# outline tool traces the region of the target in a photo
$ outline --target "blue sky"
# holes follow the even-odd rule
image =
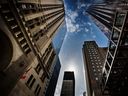
[[[56,42],[60,40],[61,36],[61,34],[59,34],[60,33],[64,30],[65,31],[67,31],[59,54],[61,64],[61,68],[59,77],[56,89],[54,96],[60,96],[61,89],[62,85],[64,71],[74,71],[75,75],[75,96],[83,96],[83,92],[86,91],[85,77],[86,77],[84,73],[84,67],[82,51],[82,47],[84,43],[84,41],[90,41],[95,40],[100,47],[106,47],[107,45],[108,40],[107,40],[106,36],[102,33],[88,16],[86,16],[86,14],[85,10],[87,6],[88,5],[85,5],[89,3],[89,0],[88,1],[87,3],[85,2],[79,2],[79,0],[65,0],[64,2],[65,4],[65,8],[66,14],[65,19],[66,23],[64,24],[67,25],[61,28],[63,29],[59,30],[59,32],[57,37],[56,35],[56,40],[53,42],[57,41]],[[54,44],[57,45],[57,43]],[[81,1],[83,0],[80,0]]]

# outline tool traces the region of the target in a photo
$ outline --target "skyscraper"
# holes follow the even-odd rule
[[[102,79],[102,90],[103,96],[127,96],[128,94],[127,89],[128,91],[128,64],[127,66],[128,60],[128,25],[127,27],[128,21],[128,10],[124,10],[118,9],[120,10],[117,10],[113,26],[112,33],[109,45],[109,48],[107,54],[106,61],[104,65]]]
[[[83,47],[83,57],[85,65],[86,82],[87,86],[87,96],[101,96],[101,91],[100,87],[102,72],[102,70],[104,62],[107,49],[108,48],[99,48],[95,41],[85,41]]]
[[[13,96],[24,96],[28,95],[32,96],[36,95],[38,96],[42,95],[44,96],[47,88],[48,87],[51,76],[52,73],[54,69],[56,56],[54,49],[51,42],[54,35],[57,31],[57,30],[61,25],[64,20],[64,9],[63,2],[59,0],[1,0],[0,5],[0,37],[0,45],[1,43],[0,50],[1,55],[0,62],[1,60],[0,67],[0,83],[1,81],[0,88],[0,93],[4,96],[8,95]]]
[[[117,9],[122,9],[122,10],[126,9],[124,10],[128,9],[128,1],[124,0],[115,0],[109,1],[111,0],[105,0],[106,3],[93,4],[88,7],[87,12],[88,13],[89,13],[95,23],[108,38],[110,38],[111,32],[113,25],[115,13]]]
[[[111,33],[110,32],[112,31],[110,31],[112,28],[113,21],[115,10],[115,8],[113,4],[108,4],[110,5],[103,3],[105,4],[93,4],[88,7],[87,11],[90,15],[92,18],[92,19],[95,23],[101,30],[101,31],[105,33],[105,35],[109,37]]]
[[[61,92],[61,96],[75,96],[75,81],[74,72],[64,72],[64,76],[63,81]]]
[[[61,66],[59,58],[59,54],[61,47],[62,46],[66,31],[62,28],[65,28],[66,25],[65,22],[64,22],[62,27],[58,29],[61,29],[57,31],[59,32],[54,36],[54,37],[52,41],[53,42],[53,46],[55,50],[56,56],[57,54],[56,58],[56,62],[54,63],[56,63],[54,67],[54,70],[53,70],[51,78],[47,89],[46,92],[45,96],[54,96],[54,94],[56,86],[58,79],[58,78],[60,71]]]
[[[57,57],[56,62],[54,63],[56,63],[54,67],[54,70],[53,70],[51,78],[47,89],[46,92],[45,96],[54,96],[54,94],[57,82],[60,71],[61,66],[60,62],[59,57]]]
[[[85,93],[84,91],[83,96],[86,96],[86,92]]]

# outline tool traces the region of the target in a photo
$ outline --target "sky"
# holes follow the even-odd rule
[[[64,38],[63,43],[61,48],[60,51],[59,56],[61,64],[61,68],[59,77],[54,96],[60,96],[63,79],[64,73],[64,71],[74,71],[75,77],[75,96],[83,96],[83,92],[87,91],[86,90],[86,84],[85,80],[86,76],[85,75],[83,58],[82,51],[82,47],[84,43],[84,41],[90,41],[95,40],[99,47],[106,47],[108,44],[108,40],[107,38],[93,22],[89,16],[88,15],[87,16],[85,11],[90,2],[89,0],[85,0],[85,3],[84,0],[64,0],[65,12],[65,20],[66,22],[62,28],[63,29],[60,29],[58,33],[54,39],[54,43],[57,47],[58,44],[61,44],[57,42],[63,38]],[[64,33],[66,30],[66,33],[65,38],[64,35],[65,33]]]

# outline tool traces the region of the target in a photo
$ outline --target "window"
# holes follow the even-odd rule
[[[115,22],[115,26],[120,29],[121,29],[124,21],[125,15],[124,13],[117,13],[116,19]]]
[[[124,40],[122,40],[122,45],[127,46],[128,46],[128,35],[125,35]]]
[[[111,64],[113,59],[112,58],[110,54],[108,52],[107,60],[109,64],[110,66]]]
[[[35,79],[33,75],[31,75],[26,83],[27,86],[31,89],[35,82]]]
[[[37,73],[38,75],[40,73],[41,69],[41,68],[40,64],[38,64],[35,69],[35,70]]]
[[[110,43],[109,50],[112,55],[113,56],[115,52],[116,48],[116,47],[111,41]]]
[[[46,76],[47,75],[43,73],[40,79],[42,80],[43,83],[44,81]]]
[[[110,68],[107,62],[106,61],[105,68],[107,72],[108,73],[110,69]]]
[[[40,92],[41,88],[39,84],[38,83],[34,92],[36,96],[38,96]]]
[[[114,29],[112,35],[112,40],[113,40],[115,44],[117,44],[120,34],[120,32]]]
[[[98,77],[94,78],[97,80],[98,80]]]

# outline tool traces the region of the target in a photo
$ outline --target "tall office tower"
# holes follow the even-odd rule
[[[63,85],[62,83],[61,95],[59,96],[75,96],[75,81],[74,72],[64,72]]]
[[[86,92],[85,93],[84,91],[83,96],[86,96]]]
[[[51,75],[54,69],[55,63],[56,55],[51,43],[53,37],[57,30],[61,25],[64,20],[64,9],[63,2],[59,0],[1,0],[0,5],[0,54],[1,52],[0,61],[0,93],[4,96],[6,96],[10,94],[10,96],[26,96],[31,95],[29,96],[39,95],[44,96],[51,77]]]
[[[54,71],[53,70],[52,75],[50,81],[50,82],[46,91],[46,92],[45,96],[54,96],[54,94],[57,82],[60,71],[61,66],[60,61],[58,56],[56,60],[56,66],[55,64]]]
[[[58,33],[56,33],[56,34],[52,40],[52,42],[55,52],[57,56],[56,55],[57,59],[56,57],[56,63],[54,68],[54,72],[53,70],[51,78],[49,82],[50,82],[46,91],[46,92],[45,96],[54,96],[54,94],[57,83],[58,78],[60,71],[61,66],[59,58],[59,53],[62,46],[63,42],[66,32],[66,22],[64,21],[61,27],[58,29]]]
[[[52,41],[53,43],[54,48],[57,54],[59,55],[61,48],[63,44],[63,40],[64,41],[67,30],[66,27],[66,21],[64,21],[62,27],[61,26],[58,30],[58,34],[57,32]]]
[[[128,1],[126,0],[103,0],[107,2],[108,3],[93,4],[88,7],[87,12],[87,14],[88,12],[95,23],[108,38],[110,38],[112,28],[114,20],[114,16],[115,16],[116,9],[122,9],[122,10],[126,9],[124,10],[128,9]]]
[[[53,42],[53,46],[55,50],[55,52],[57,56],[56,63],[54,69],[53,73],[52,71],[52,76],[50,80],[50,82],[46,91],[46,92],[45,96],[54,96],[54,94],[57,83],[58,78],[60,71],[61,66],[59,58],[59,54],[61,47],[62,46],[66,31],[64,30],[67,30],[62,28],[65,28],[66,24],[65,22],[64,22],[62,27],[58,30],[58,32],[54,37],[52,41]]]
[[[105,4],[93,4],[88,7],[87,12],[88,13],[92,16],[91,17],[94,21],[96,25],[100,28],[102,32],[104,32],[105,35],[109,38],[109,37],[111,33],[110,32],[112,31],[110,31],[112,28],[113,21],[115,10],[114,5],[112,4],[107,4],[103,3]]]
[[[113,26],[112,33],[110,41],[109,48],[108,50],[106,59],[103,70],[102,84],[102,88],[103,96],[128,96],[128,91],[127,93],[128,87],[128,10],[117,10]]]
[[[83,47],[83,57],[85,65],[86,82],[87,86],[86,84],[87,88],[87,96],[101,96],[100,84],[101,82],[102,70],[105,59],[106,54],[107,52],[107,48],[99,48],[95,41],[85,41]]]

